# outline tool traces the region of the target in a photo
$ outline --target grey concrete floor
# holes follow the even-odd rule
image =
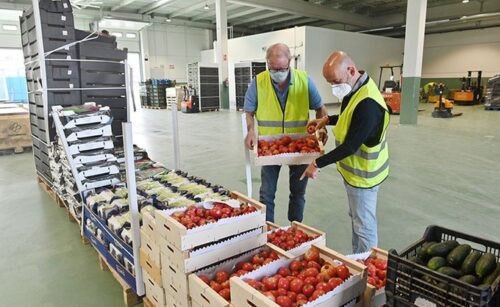
[[[432,105],[422,105],[417,126],[400,126],[398,116],[392,116],[388,136],[391,159],[391,174],[380,189],[378,207],[380,247],[387,249],[392,248],[400,250],[422,236],[427,225],[436,224],[500,242],[500,162],[500,112],[484,111],[481,106],[455,108],[457,112],[464,112],[463,116],[451,119],[434,119],[430,116]],[[123,306],[121,289],[110,273],[99,270],[96,254],[92,247],[81,245],[77,225],[69,222],[65,210],[58,208],[36,183],[34,167],[31,153],[0,156],[0,241],[3,245],[0,251],[0,292],[3,306]],[[240,113],[223,111],[199,114],[179,114],[181,151],[181,169],[241,192],[246,192]],[[347,199],[340,176],[331,165],[324,169],[316,180],[310,181],[307,193],[307,202],[304,222],[326,232],[328,246],[343,253],[350,253],[351,228],[347,210]],[[139,110],[134,116],[134,142],[147,149],[153,159],[173,168],[170,110]],[[288,196],[288,170],[283,167],[276,200],[276,221],[285,225]],[[258,168],[253,167],[253,191],[256,198],[260,182]],[[338,111],[337,107],[329,107],[330,114]],[[333,148],[331,139],[326,149]]]

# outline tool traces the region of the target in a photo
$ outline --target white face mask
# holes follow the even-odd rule
[[[282,83],[287,79],[289,71],[278,71],[270,70],[270,75],[272,80],[278,83]]]
[[[336,84],[332,85],[332,94],[338,98],[340,100],[341,100],[347,95],[351,92],[352,88],[350,84],[346,83],[342,83],[340,84]]]

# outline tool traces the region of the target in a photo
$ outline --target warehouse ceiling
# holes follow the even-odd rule
[[[304,25],[398,37],[403,37],[405,30],[406,1],[389,0],[227,0],[228,24],[232,35],[237,36],[258,33]],[[210,0],[71,0],[75,5],[76,14],[97,18],[106,17],[166,23],[197,27],[215,29],[215,2]],[[500,0],[428,0],[426,33],[437,33],[500,26]],[[0,0],[0,8],[20,8],[31,3],[31,0]]]

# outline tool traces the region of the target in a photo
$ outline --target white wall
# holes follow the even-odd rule
[[[496,74],[500,74],[500,27],[485,29],[426,35],[424,46],[424,51],[422,77],[427,78],[446,78],[463,77],[468,70],[483,70],[483,77],[490,77]]]
[[[311,27],[306,27],[305,40],[305,66],[308,73],[315,82],[322,97],[325,103],[338,102],[331,93],[331,87],[324,79],[322,73],[322,69],[324,62],[332,51],[337,50],[341,50],[347,52],[353,59],[358,69],[367,71],[377,84],[379,75],[379,67],[385,65],[398,65],[402,64],[404,43],[403,39],[398,39],[365,34]],[[389,75],[386,71],[382,77],[382,80],[388,79]],[[399,79],[399,74],[394,77]],[[395,71],[395,74],[400,72]]]
[[[201,50],[210,48],[209,35],[209,30],[159,24],[154,24],[146,29],[146,39],[144,43],[148,45],[148,53],[143,56],[148,59],[148,63],[152,77],[159,77],[160,74],[165,78],[174,79],[180,82],[186,82],[187,76],[186,67],[188,63],[197,62],[201,61]]]
[[[0,48],[20,48],[22,47],[20,29],[16,31],[7,31],[3,30],[0,26]],[[7,23],[10,24],[14,24],[11,22]],[[2,23],[0,20],[0,24]]]

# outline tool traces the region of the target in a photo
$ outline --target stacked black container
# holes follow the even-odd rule
[[[122,122],[127,121],[127,102],[125,84],[125,66],[119,62],[127,59],[127,49],[121,50],[117,48],[116,38],[112,36],[98,36],[97,38],[86,41],[76,46],[79,67],[81,86],[83,88],[109,88],[111,89],[82,90],[82,102],[94,102],[99,105],[110,107],[113,118],[113,133],[117,136],[122,136]],[[88,36],[92,33],[84,31],[76,30],[76,40],[81,40]]]
[[[77,58],[75,48],[70,48],[58,50],[57,49],[75,40],[74,23],[71,6],[69,0],[60,1],[40,1],[39,10],[41,25],[40,29],[36,28],[35,16],[32,8],[26,10],[20,18],[21,34],[26,71],[29,101],[30,119],[33,142],[33,150],[36,169],[50,183],[51,177],[49,163],[49,157],[51,150],[51,144],[55,136],[52,120],[49,115],[50,105],[68,105],[81,103],[80,94],[76,91],[68,91],[50,90],[47,95],[48,101],[44,101],[42,94],[44,88],[80,88],[78,67],[75,63],[65,60]],[[45,55],[45,64],[46,80],[42,74],[39,60],[41,59],[39,44]],[[36,31],[41,31],[43,41],[40,41]]]
[[[173,86],[171,80],[165,79],[150,79],[145,82],[147,98],[146,99],[146,105],[153,108],[159,108],[164,109],[167,107],[166,98],[166,88]]]
[[[244,105],[244,101],[245,95],[251,81],[255,76],[261,72],[266,70],[266,62],[245,62],[235,64],[235,76],[236,98],[236,104],[237,110],[242,110]]]
[[[197,95],[199,100],[199,108],[201,112],[219,110],[220,106],[220,99],[219,95],[220,85],[218,74],[218,69],[216,66],[199,63],[188,64],[188,83],[195,91],[194,95]]]

